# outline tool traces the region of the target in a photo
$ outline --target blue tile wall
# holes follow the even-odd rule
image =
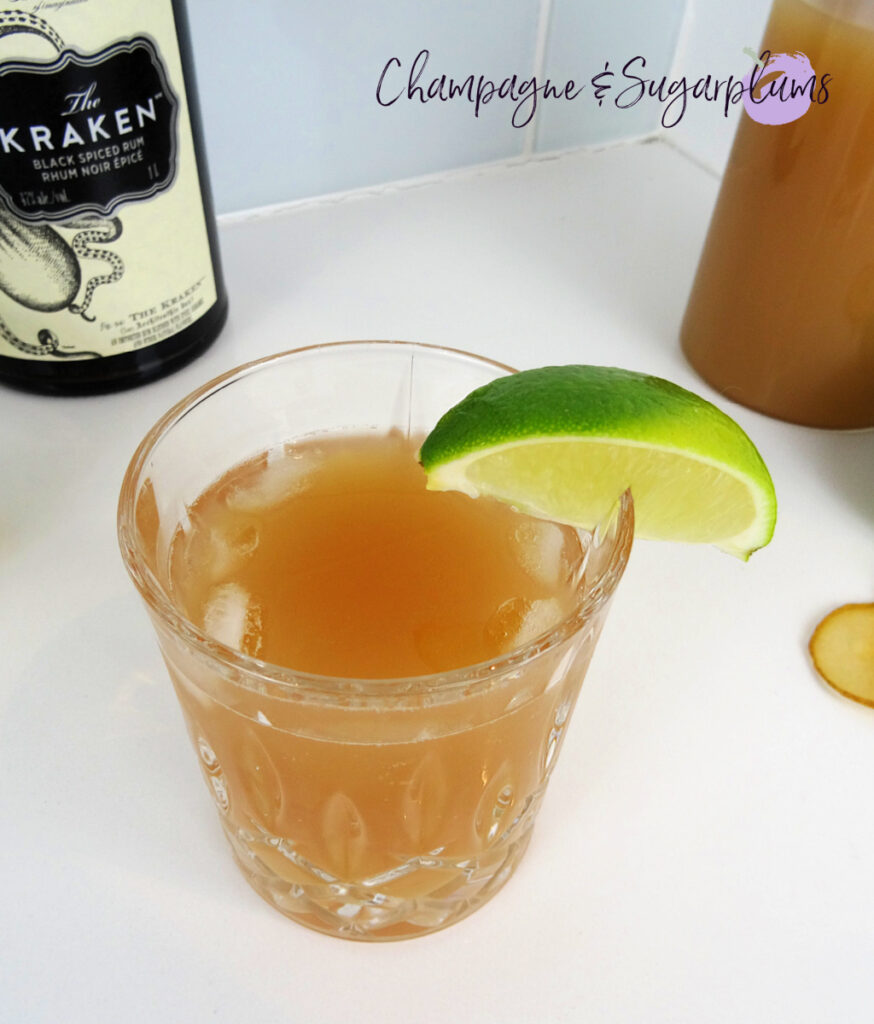
[[[534,61],[540,0],[473,0],[452,4],[430,0],[375,0],[366,4],[344,0],[314,3],[291,0],[261,0],[245,5],[224,0],[189,0],[188,6],[214,192],[219,213],[390,181],[521,154],[525,134],[511,126],[506,106],[488,104],[476,119],[469,102],[410,102],[405,98],[382,108],[374,96],[381,71],[392,56],[401,61],[386,77],[384,98],[404,88],[414,58],[424,48],[431,52],[421,83],[443,73],[462,78],[471,73],[502,77],[515,72],[529,76]]]
[[[612,68],[639,52],[662,74],[670,70],[686,0],[615,0],[611,4],[589,0],[427,0],[372,0],[367,4],[345,0],[312,3],[301,0],[259,0],[246,6],[230,0],[187,0],[217,211],[230,212],[433,173],[490,161],[641,134],[657,128],[658,106],[643,102],[623,111],[608,101],[598,108],[588,80],[610,59]],[[461,80],[471,74],[499,83],[510,76],[549,78],[561,84],[570,77],[586,85],[577,100],[540,101],[536,123],[530,129],[513,127],[513,101],[496,98],[481,108],[478,118],[467,99],[422,103],[405,95],[415,56],[425,48],[430,53],[419,83],[422,87],[442,74]],[[381,96],[386,101],[401,93],[393,104],[382,107],[375,98],[380,74],[392,57]]]
[[[685,0],[611,0],[552,0],[544,69],[553,78],[562,82],[570,78],[585,88],[574,102],[543,103],[539,118],[536,149],[544,151],[635,136],[659,130],[662,109],[657,100],[639,98],[639,87],[632,78],[624,77],[622,71],[627,62],[640,55],[646,62],[645,67],[638,62],[628,67],[628,74],[643,78],[670,76],[685,6]],[[614,75],[600,80],[609,86],[601,95],[600,106],[594,93],[592,78],[606,69]]]

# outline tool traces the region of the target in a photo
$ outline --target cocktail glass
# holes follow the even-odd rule
[[[517,866],[525,849],[613,592],[624,570],[632,543],[633,513],[630,495],[621,496],[612,514],[592,533],[580,532],[580,564],[573,566],[574,607],[554,628],[492,661],[427,676],[392,679],[329,678],[259,661],[208,636],[178,609],[168,577],[171,543],[196,498],[230,467],[294,440],[330,433],[400,430],[411,436],[425,435],[443,413],[473,389],[512,369],[468,353],[406,342],[347,342],[300,349],[247,364],[205,385],[168,412],[147,435],[132,459],[122,486],[118,523],[122,557],[151,617],[206,782],[238,865],[255,890],[282,913],[313,929],[350,939],[387,940],[429,933],[467,916],[500,889]]]

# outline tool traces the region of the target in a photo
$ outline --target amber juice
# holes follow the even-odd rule
[[[232,469],[194,502],[171,547],[170,582],[174,600],[189,620],[213,638],[260,660],[335,681],[326,700],[264,688],[243,689],[203,678],[202,668],[181,649],[167,658],[188,724],[234,850],[257,889],[286,913],[309,925],[353,937],[396,937],[444,925],[472,910],[506,879],[524,847],[600,622],[490,682],[487,664],[550,633],[577,610],[589,535],[523,516],[496,502],[428,491],[416,457],[417,441],[398,434],[327,438],[287,446]],[[484,667],[445,692],[439,682],[461,668]],[[375,707],[360,688],[379,689],[383,679],[392,700]],[[434,685],[409,696],[403,678],[433,676]]]
[[[122,481],[118,520],[121,555],[151,619],[220,821],[244,877],[269,904],[299,923],[339,937],[378,941],[424,934],[466,917],[499,890],[520,862],[609,605],[631,552],[634,515],[627,493],[591,534],[529,519],[483,499],[426,491],[416,446],[443,414],[471,391],[512,370],[480,356],[413,342],[359,341],[309,346],[257,360],[205,384],[167,412],[143,438]]]
[[[571,569],[581,558],[578,532],[520,515],[504,505],[455,493],[428,492],[416,457],[419,441],[394,433],[384,436],[345,436],[288,445],[271,456],[263,455],[231,470],[189,508],[187,529],[180,529],[172,550],[170,574],[175,597],[188,617],[217,639],[268,662],[309,673],[351,678],[391,678],[427,675],[490,660],[551,627],[572,609]]]
[[[826,102],[814,102],[800,118],[784,125],[759,124],[743,112],[681,330],[682,346],[694,367],[727,397],[780,418],[809,425],[844,428],[874,426],[874,98],[874,23],[858,24],[828,12],[841,6],[824,0],[819,6],[801,0],[775,0],[761,47],[775,53],[804,52],[816,73],[818,96],[823,75],[831,75]]]

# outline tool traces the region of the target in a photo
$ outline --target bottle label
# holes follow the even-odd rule
[[[216,303],[217,295],[171,0],[87,0],[47,6],[40,0],[30,0],[0,13],[0,355],[39,360],[89,359],[131,351],[160,342],[194,323]]]
[[[66,51],[53,64],[8,63],[0,67],[0,111],[14,111],[15,123],[0,127],[0,152],[3,158],[3,177],[0,188],[7,209],[24,221],[62,221],[87,213],[106,218],[125,201],[148,198],[167,188],[175,176],[177,99],[171,90],[155,46],[146,38],[137,38],[129,42],[115,44],[91,56]],[[123,106],[104,108],[103,97],[120,95]],[[82,82],[80,91],[70,91],[70,81],[75,78]]]

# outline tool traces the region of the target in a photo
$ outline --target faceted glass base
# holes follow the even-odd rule
[[[424,935],[456,923],[486,903],[511,877],[529,844],[537,806],[533,803],[496,845],[481,856],[458,861],[440,857],[439,852],[399,866],[388,878],[384,876],[357,884],[343,883],[312,865],[305,865],[282,840],[271,840],[233,832],[224,822],[235,859],[249,883],[271,906],[303,926],[335,937],[363,941],[392,941]],[[269,853],[274,864],[278,856],[287,860],[297,881],[276,872],[262,854]],[[309,875],[309,880],[301,880],[301,875]]]

